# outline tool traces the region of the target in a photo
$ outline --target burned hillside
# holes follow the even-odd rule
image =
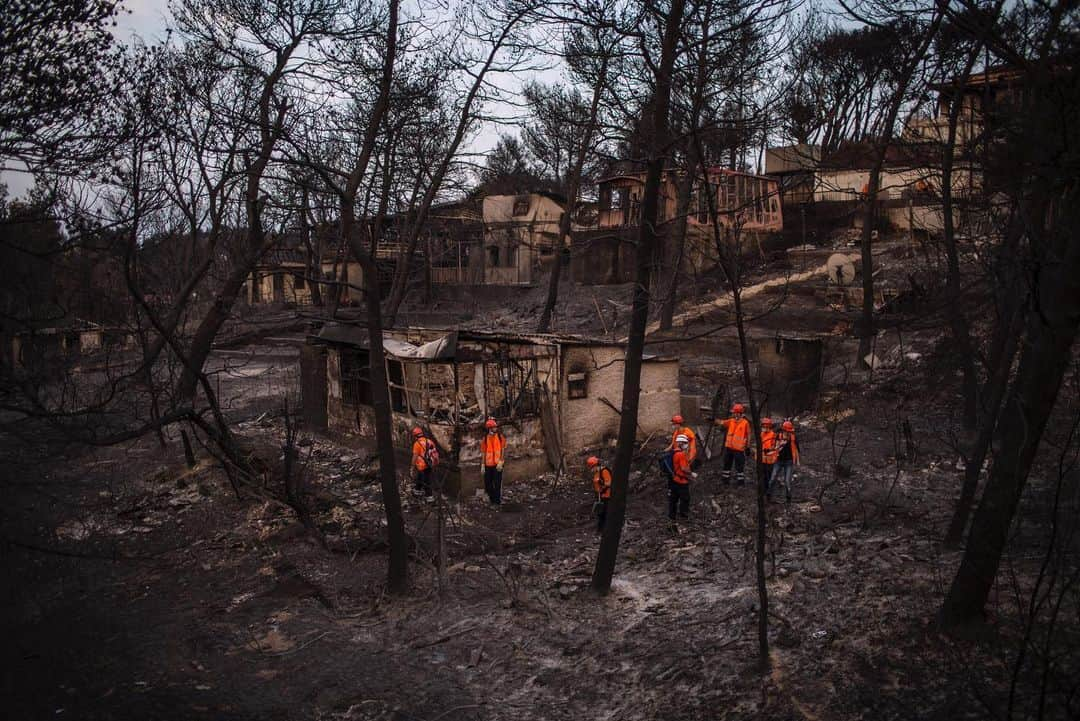
[[[1080,717],[1080,434],[1080,244],[1077,240],[1077,13],[1070,3],[853,0],[833,9],[786,0],[622,0],[600,3],[176,0],[147,15],[110,0],[26,0],[0,11],[0,267],[0,549],[4,710],[9,718],[450,721],[765,719],[1071,719]]]

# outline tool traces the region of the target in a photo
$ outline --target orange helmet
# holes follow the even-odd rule
[[[774,424],[773,420],[769,417],[766,417],[761,420],[761,424],[764,426],[773,426]]]
[[[490,429],[497,428],[497,422],[492,418],[488,418],[485,422],[485,428]]]
[[[681,424],[685,421],[682,416],[678,414],[672,416],[671,421],[674,424]]]
[[[744,413],[745,409],[743,404],[739,403],[735,403],[732,408],[732,413]]]
[[[792,432],[796,429],[794,425],[791,421],[785,421],[782,425],[782,430]]]
[[[595,456],[590,456],[586,462],[588,467],[592,468],[600,464],[599,458]]]
[[[414,427],[412,430],[412,436],[415,437],[419,437],[423,435],[423,430],[419,427]]]

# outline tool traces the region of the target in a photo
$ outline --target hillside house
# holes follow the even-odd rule
[[[457,223],[444,223],[429,234],[428,251],[431,262],[431,280],[434,285],[526,286],[535,284],[554,257],[558,244],[559,222],[566,200],[554,193],[534,192],[511,195],[488,195],[479,202],[479,212],[470,217],[462,216]]]
[[[883,168],[879,177],[878,208],[882,221],[900,229],[936,233],[944,226],[941,205],[941,145],[931,142],[898,142],[887,147]],[[869,144],[848,144],[822,159],[815,176],[814,201],[820,213],[839,214],[826,208],[830,206],[846,209],[852,222],[858,227],[862,221],[860,209],[868,191],[871,171],[877,151]],[[962,221],[963,200],[980,188],[979,171],[973,163],[963,158],[957,158],[952,179],[952,193],[958,204],[955,219],[959,225]]]
[[[427,429],[441,447],[452,471],[452,486],[467,490],[480,483],[478,442],[485,418],[496,417],[508,439],[506,481],[527,477],[559,466],[563,459],[612,440],[618,432],[625,344],[594,339],[552,335],[522,335],[413,328],[385,333],[387,371],[397,444],[406,454],[410,429],[417,424]],[[374,417],[371,402],[368,343],[364,329],[331,324],[310,340],[302,355],[305,423],[372,441]],[[672,411],[679,409],[678,360],[674,358],[653,356],[643,362],[638,431],[644,435],[666,432]]]
[[[683,251],[684,263],[703,269],[716,265],[715,241],[710,212],[710,195],[725,237],[737,236],[744,248],[759,248],[762,239],[779,233],[783,227],[779,186],[776,179],[716,167],[709,170],[707,182],[697,181],[690,198],[685,247]],[[640,223],[646,172],[637,171],[615,174],[598,181],[598,206],[595,226],[576,229],[573,238],[574,256],[573,271],[575,280],[581,283],[596,284],[630,282],[635,275],[637,234]],[[658,217],[662,257],[671,257],[676,253],[667,245],[677,241],[672,237],[678,214],[678,188],[682,174],[669,171],[662,178]]]

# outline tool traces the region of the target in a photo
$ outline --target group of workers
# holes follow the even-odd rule
[[[668,478],[668,518],[672,521],[689,518],[691,480],[697,478],[696,468],[700,465],[697,435],[677,413],[670,419],[673,429],[671,439],[661,458],[661,466]],[[778,481],[783,484],[786,501],[790,502],[794,466],[800,463],[794,423],[785,419],[778,431],[772,418],[761,419],[760,452],[751,454],[765,467],[766,496],[771,499],[773,488]],[[745,467],[752,436],[750,422],[746,417],[744,404],[735,403],[728,418],[714,420],[715,425],[724,431],[721,480],[726,485],[745,485]],[[495,506],[502,504],[502,481],[507,441],[494,418],[488,418],[484,424],[485,432],[479,442],[481,472],[488,501]],[[414,493],[431,499],[433,492],[433,474],[439,463],[438,449],[434,441],[425,435],[420,427],[412,429],[412,466],[414,470]],[[596,500],[594,507],[598,531],[602,531],[606,523],[608,506],[612,492],[612,471],[596,456],[590,456],[585,463],[591,473]]]
[[[668,518],[672,521],[689,518],[690,482],[698,476],[694,469],[700,464],[697,434],[685,424],[683,416],[676,414],[671,419],[673,430],[670,442],[661,458],[661,466],[668,478]],[[760,462],[766,466],[766,496],[771,499],[773,487],[778,481],[783,484],[786,501],[791,502],[791,485],[794,474],[794,466],[800,462],[794,423],[789,420],[784,421],[778,431],[772,418],[765,417],[761,422],[761,443]],[[749,421],[745,416],[745,407],[740,402],[732,406],[730,418],[716,420],[714,424],[724,430],[724,444],[721,481],[726,485],[731,485],[733,473],[737,487],[745,484],[746,458],[752,435]],[[595,455],[587,459],[597,500],[595,505],[598,531],[603,530],[607,515],[607,504],[611,497],[612,474],[609,468]]]
[[[484,480],[485,491],[491,504],[497,506],[502,504],[502,480],[507,440],[501,432],[495,419],[489,418],[484,422],[485,432],[479,443],[481,462],[480,470]],[[413,427],[412,432],[413,440],[411,465],[413,469],[414,487],[414,494],[430,499],[433,495],[433,481],[435,469],[439,463],[438,445],[419,427]]]

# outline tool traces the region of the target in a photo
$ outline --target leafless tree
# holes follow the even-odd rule
[[[1076,124],[1061,120],[1076,113],[1077,77],[1075,66],[1060,63],[1061,53],[1076,52],[1063,6],[1050,8],[1021,8],[1015,21],[1023,30],[1012,37],[992,29],[985,41],[992,54],[1006,58],[1020,72],[1026,91],[1018,107],[1001,107],[992,115],[996,136],[987,152],[986,183],[994,187],[1020,224],[1022,266],[1032,298],[1023,313],[1024,339],[1014,377],[1009,385],[995,433],[1000,443],[980,502],[975,511],[962,562],[941,609],[941,620],[952,625],[979,618],[994,583],[1022,493],[1036,460],[1043,433],[1054,412],[1060,388],[1071,358],[1071,351],[1080,318],[1080,246],[1073,237],[1078,220],[1076,184],[1064,169],[1075,166]],[[1027,142],[1032,137],[1041,138],[1039,143]]]
[[[592,579],[592,589],[603,595],[610,590],[625,516],[629,475],[637,431],[641,368],[650,299],[651,266],[657,241],[657,216],[659,205],[661,179],[669,140],[668,126],[674,67],[678,53],[686,4],[683,0],[673,0],[667,8],[649,2],[643,6],[646,23],[656,23],[659,56],[654,66],[654,84],[648,133],[645,137],[648,160],[637,246],[636,273],[627,350],[625,358],[618,444],[613,471],[612,497]]]

